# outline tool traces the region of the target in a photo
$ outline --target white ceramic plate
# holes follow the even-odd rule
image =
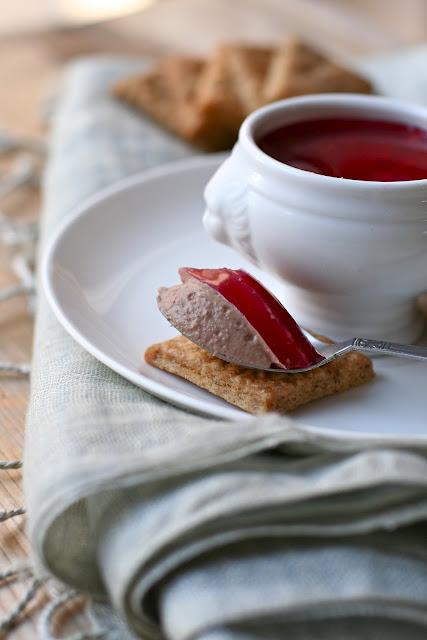
[[[274,291],[278,285],[271,276],[263,274],[230,249],[216,243],[207,236],[202,227],[203,187],[224,156],[215,155],[177,163],[124,180],[88,201],[69,217],[50,243],[43,265],[43,281],[50,304],[65,329],[89,352],[121,375],[150,392],[176,405],[213,416],[234,419],[248,415],[190,383],[146,365],[143,361],[143,352],[148,345],[172,337],[175,333],[156,308],[156,292],[159,286],[178,283],[177,269],[181,266],[206,267],[224,266],[247,269]],[[377,378],[374,383],[312,404],[293,414],[295,419],[325,432],[356,435],[427,437],[427,425],[425,395],[427,388],[427,363],[382,357],[375,360]]]

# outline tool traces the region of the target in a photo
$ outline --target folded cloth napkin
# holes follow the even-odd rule
[[[403,440],[385,445],[382,441],[341,439],[314,434],[288,418],[274,415],[233,422],[208,419],[174,408],[127,382],[84,351],[58,324],[40,291],[36,326],[31,401],[27,425],[25,455],[25,486],[31,541],[40,564],[60,581],[98,597],[106,597],[135,634],[147,639],[168,637],[174,640],[330,639],[426,638],[427,629],[427,446]],[[45,189],[42,248],[59,223],[87,196],[129,174],[168,161],[188,156],[195,151],[111,99],[108,91],[115,80],[142,65],[116,58],[79,60],[67,71],[62,98],[55,113]],[[384,92],[427,102],[426,48],[362,65]],[[127,638],[125,629],[106,604],[97,604],[95,609],[109,638]]]

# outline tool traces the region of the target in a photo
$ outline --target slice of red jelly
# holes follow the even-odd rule
[[[178,271],[183,282],[192,277],[208,285],[220,294],[238,310],[261,337],[278,359],[283,367],[287,369],[295,369],[304,368],[319,362],[323,359],[303,333],[297,323],[278,300],[260,283],[248,273],[242,270],[234,270],[226,268],[210,269],[197,269],[184,267]]]

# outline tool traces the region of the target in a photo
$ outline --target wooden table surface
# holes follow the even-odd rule
[[[427,40],[427,3],[423,0],[407,0],[403,3],[394,3],[392,12],[388,0],[232,0],[162,0],[143,13],[100,25],[2,38],[0,42],[0,127],[24,135],[43,135],[40,106],[65,62],[76,55],[101,52],[139,55],[145,53],[172,51],[205,51],[221,40],[243,39],[258,42],[275,41],[288,31],[297,32],[309,41],[338,56],[368,55]],[[0,382],[0,459],[16,459],[22,456],[25,416],[30,384],[24,379],[2,375]],[[32,321],[24,299],[0,303],[0,360],[24,361],[31,357]],[[21,517],[0,524],[0,572],[11,562],[27,556],[31,550],[25,531],[25,519]],[[37,216],[40,204],[38,191],[29,189],[0,202],[0,210],[17,219],[26,219]],[[8,509],[24,503],[19,470],[0,474],[0,509]],[[8,636],[23,640],[36,637],[35,617],[44,597],[42,593]],[[7,614],[23,590],[23,585],[12,584],[0,588],[0,616]],[[16,281],[9,265],[7,249],[0,248],[0,289]],[[10,160],[0,158],[0,172]]]

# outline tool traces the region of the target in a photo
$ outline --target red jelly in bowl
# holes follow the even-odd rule
[[[385,182],[427,179],[427,130],[396,122],[343,118],[333,118],[304,121],[282,126],[258,138],[257,143],[261,150],[273,158],[285,164],[307,171],[332,177],[368,181],[378,181]]]

